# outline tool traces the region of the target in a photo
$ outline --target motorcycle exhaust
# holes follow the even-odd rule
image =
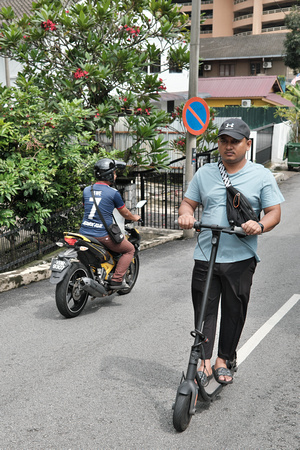
[[[104,287],[91,278],[85,277],[80,280],[80,282],[81,288],[92,296],[95,297],[103,296],[103,294],[107,294],[107,292]]]

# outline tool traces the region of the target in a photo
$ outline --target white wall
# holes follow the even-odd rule
[[[288,121],[283,123],[275,124],[274,127],[273,133],[272,156],[272,164],[283,164],[283,157],[285,145],[290,140],[292,129]]]
[[[9,73],[10,85],[13,86],[17,76],[18,72],[22,70],[22,66],[21,64],[17,62],[12,60],[8,60]],[[0,58],[0,84],[5,85],[6,85],[6,76],[5,63],[5,59],[1,57]]]

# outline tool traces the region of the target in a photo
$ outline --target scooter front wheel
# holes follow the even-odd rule
[[[90,277],[90,274],[88,270],[83,264],[79,263],[73,263],[68,270],[63,280],[57,285],[56,290],[56,304],[59,311],[64,317],[68,318],[72,318],[77,316],[81,313],[85,306],[88,299],[89,293],[81,289],[80,282],[81,277]]]
[[[176,430],[180,432],[185,431],[187,427],[188,427],[191,420],[192,414],[190,413],[191,399],[192,394],[186,395],[178,393],[174,406],[173,419],[173,425]]]

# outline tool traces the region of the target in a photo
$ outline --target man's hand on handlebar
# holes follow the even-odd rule
[[[119,212],[125,219],[126,220],[134,222],[138,222],[141,218],[141,216],[137,214],[132,214],[130,210],[129,211],[125,205],[123,208],[119,210]]]
[[[250,220],[242,224],[241,225],[241,226],[247,235],[260,235],[262,232],[262,228],[256,221]]]
[[[197,220],[191,215],[189,214],[183,214],[178,217],[178,225],[183,229],[192,229],[195,221]]]
[[[133,214],[133,218],[132,221],[137,222],[141,220],[141,216],[137,214]]]

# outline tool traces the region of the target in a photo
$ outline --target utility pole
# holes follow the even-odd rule
[[[4,57],[5,67],[6,84],[6,87],[10,87],[10,78],[9,63],[9,59],[8,57]]]
[[[198,96],[198,87],[199,65],[200,32],[201,0],[192,0],[191,29],[190,55],[189,82],[189,86],[188,99]],[[194,165],[192,161],[193,155],[193,151],[196,152],[196,137],[187,131],[186,134],[186,153],[185,176],[185,192],[194,174]],[[193,229],[191,230],[184,230],[183,234],[185,238],[193,237],[194,231]]]

